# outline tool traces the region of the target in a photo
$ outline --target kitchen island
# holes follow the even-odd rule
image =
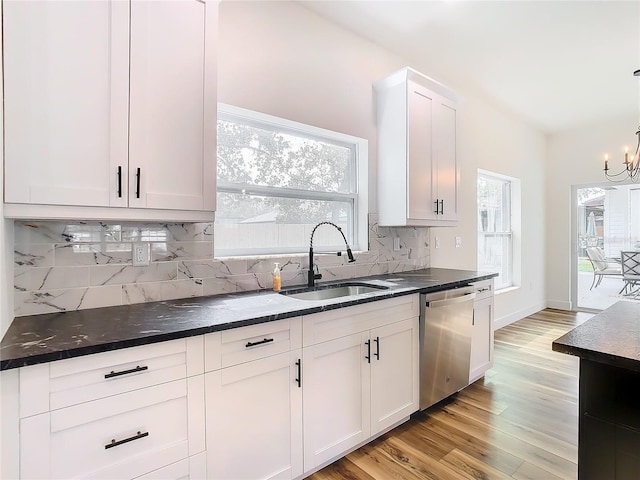
[[[620,301],[553,342],[552,350],[580,357],[579,414],[579,441],[578,480],[635,480],[640,478],[640,304]]]

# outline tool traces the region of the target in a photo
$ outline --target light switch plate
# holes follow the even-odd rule
[[[456,236],[455,239],[455,246],[456,248],[460,248],[462,243],[461,241],[461,237],[460,236]]]
[[[401,249],[400,244],[400,238],[398,237],[394,237],[393,242],[393,251],[398,251]]]
[[[436,249],[440,248],[440,243],[439,238],[440,237],[436,236],[434,238],[435,243],[435,247]]]
[[[150,262],[150,243],[133,243],[133,266],[148,266]]]

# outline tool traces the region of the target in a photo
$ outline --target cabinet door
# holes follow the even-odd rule
[[[409,219],[420,220],[436,218],[436,194],[434,186],[434,178],[432,174],[433,161],[432,152],[434,139],[433,134],[433,116],[437,96],[427,89],[412,82],[408,82],[408,133],[407,137],[408,147],[407,152],[408,156],[407,181],[407,213]]]
[[[128,3],[119,1],[83,2],[9,1],[2,2],[4,38],[3,52],[4,74],[5,203],[102,206],[126,205],[126,197],[117,197],[118,167],[122,167],[122,182],[126,187],[127,146],[129,25]]]
[[[368,333],[358,333],[309,347],[303,349],[303,392],[304,470],[308,471],[356,446],[370,436],[370,365],[365,357],[367,352]]]
[[[133,1],[131,5],[131,46],[129,178],[129,203],[130,207],[189,210],[214,210],[215,188],[215,111],[217,107],[215,97],[216,82],[214,63],[217,7],[217,2],[203,2],[195,0],[180,0],[167,2]]]
[[[418,356],[418,317],[372,330],[370,336],[372,344],[371,375],[371,434],[375,435],[418,410],[419,387]]]
[[[474,302],[470,365],[470,383],[481,377],[493,364],[494,335],[493,326],[493,296]]]
[[[207,470],[209,479],[290,479],[302,475],[302,391],[297,380],[299,371],[296,362],[300,360],[300,350],[253,361],[206,374],[207,430],[208,445],[207,456]]]
[[[457,134],[457,115],[455,103],[438,95],[435,107],[435,123],[434,127],[435,149],[435,163],[434,174],[437,187],[437,198],[440,203],[440,209],[439,220],[453,221],[457,220],[458,213],[457,196],[458,180],[456,138]]]

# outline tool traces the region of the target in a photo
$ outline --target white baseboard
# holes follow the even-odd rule
[[[542,302],[535,304],[500,318],[494,319],[494,330],[501,328],[521,319],[527,316],[542,310],[548,306],[548,302]]]
[[[571,311],[572,309],[572,302],[568,301],[554,300],[547,300],[546,307],[555,309]]]

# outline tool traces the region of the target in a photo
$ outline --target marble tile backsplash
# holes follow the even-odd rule
[[[306,283],[307,255],[231,258],[214,258],[214,229],[212,223],[178,224],[144,223],[60,222],[46,221],[30,222],[16,221],[14,248],[14,315],[19,316],[210,295],[272,288],[273,262],[280,262],[283,286],[300,285]],[[369,252],[354,253],[357,262],[348,264],[345,256],[319,254],[315,257],[324,282],[419,269],[429,266],[428,228],[391,228],[377,226],[377,215],[371,214],[369,218]],[[149,266],[132,266],[132,245],[138,242],[150,243],[151,261]],[[401,250],[393,252],[393,238],[400,237]]]

